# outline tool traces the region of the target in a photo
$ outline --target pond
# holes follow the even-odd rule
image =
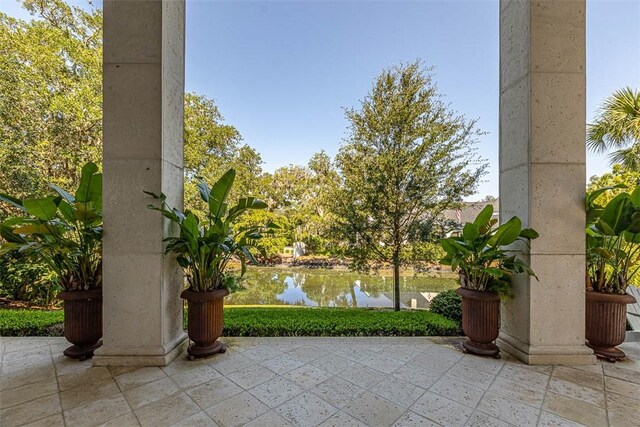
[[[323,269],[254,267],[247,271],[243,285],[245,289],[227,297],[225,304],[234,305],[292,305],[334,307],[393,307],[393,279],[390,272],[381,272],[376,275],[367,275],[343,270]],[[430,300],[440,291],[457,288],[457,281],[449,275],[438,276],[416,275],[407,272],[401,276],[401,307],[406,308],[428,308]]]

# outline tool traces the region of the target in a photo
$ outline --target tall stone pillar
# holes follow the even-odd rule
[[[182,305],[179,295],[182,288],[182,274],[172,257],[163,255],[163,238],[169,234],[169,225],[159,213],[145,208],[153,201],[142,190],[166,193],[169,205],[181,207],[183,202],[183,149],[185,0],[104,0],[103,104],[104,150],[104,260],[103,264],[104,320],[104,346],[96,352],[93,365],[166,365],[185,347],[186,337],[182,325]]]
[[[541,236],[532,242],[530,250],[520,247],[539,279],[520,277],[515,285],[515,298],[503,304],[501,330],[498,343],[503,349],[530,364],[568,363],[572,364],[595,363],[595,358],[585,344],[585,215],[584,206],[585,184],[585,96],[586,88],[585,65],[585,0],[500,0],[500,214],[503,221],[515,215],[523,220],[524,225],[536,229]]]

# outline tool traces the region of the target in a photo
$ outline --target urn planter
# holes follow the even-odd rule
[[[624,359],[626,355],[623,351],[617,348],[625,339],[626,325],[627,304],[635,303],[636,299],[632,296],[627,294],[623,295],[602,293],[603,292],[586,291],[586,329],[585,334],[588,346],[593,349],[596,356],[603,359],[613,362]]]
[[[200,358],[210,356],[217,353],[224,353],[226,349],[225,345],[218,340],[222,334],[223,330],[223,311],[224,299],[230,292],[226,289],[215,290],[202,292],[187,290],[182,291],[181,297],[187,301],[188,307],[188,334],[189,338],[192,342],[189,346],[187,351],[191,358]]]
[[[63,354],[68,357],[81,360],[84,360],[93,356],[94,351],[102,345],[102,289],[91,289],[93,290],[75,291],[63,291],[57,294],[57,298],[64,301],[64,336],[73,345],[64,350]]]
[[[457,292],[462,298],[462,325],[464,333],[468,338],[463,344],[463,352],[486,356],[490,356],[496,358],[500,358],[500,350],[494,342],[497,338],[499,334],[500,304],[500,299],[497,293],[489,291],[477,291],[464,288],[457,288]]]

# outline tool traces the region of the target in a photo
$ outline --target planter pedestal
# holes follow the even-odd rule
[[[494,343],[499,334],[500,300],[498,295],[494,292],[482,291],[476,291],[463,288],[458,288],[457,292],[462,298],[462,323],[463,331],[468,338],[463,344],[463,352],[486,356],[490,356],[496,358],[500,358],[500,348]]]
[[[188,302],[188,334],[191,341],[194,341],[189,346],[187,351],[191,358],[201,358],[210,356],[214,354],[226,352],[226,346],[218,340],[223,331],[223,311],[224,297],[230,293],[226,288],[218,290],[203,292],[196,292],[189,290],[184,290],[180,296]]]
[[[630,295],[623,295],[607,294],[598,292],[586,291],[586,328],[585,335],[587,340],[586,345],[594,350],[595,355],[610,362],[615,362],[619,360],[623,360],[626,356],[624,352],[615,347],[624,342],[626,334],[626,324],[627,304],[635,303],[636,299]]]
[[[59,293],[57,297],[64,301],[64,336],[73,345],[64,350],[63,354],[68,357],[75,359],[83,360],[93,357],[94,351],[102,345],[102,294],[102,289],[93,289],[85,291],[64,291]]]

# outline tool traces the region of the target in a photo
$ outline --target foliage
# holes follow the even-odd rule
[[[598,203],[600,196],[607,192],[623,188],[623,183],[613,187],[604,187],[587,193],[586,200],[587,226],[586,230],[587,264],[586,286],[588,290],[613,294],[625,294],[627,288],[640,268],[640,186],[635,187],[631,193],[624,191],[618,194],[604,205]]]
[[[394,312],[389,310],[322,308],[252,308],[224,307],[225,322],[223,335],[228,336],[431,336],[454,335],[458,333],[458,324],[439,315],[426,311],[408,311]],[[0,336],[51,336],[50,327],[63,321],[63,311],[14,310],[0,309]]]
[[[422,336],[453,335],[457,333],[458,327],[456,323],[437,314],[426,311],[397,311],[375,309],[307,308],[243,308],[225,307],[225,326],[223,334],[227,336]]]
[[[7,203],[27,215],[9,218],[0,224],[0,256],[12,251],[18,251],[38,261],[45,262],[56,274],[56,280],[62,289],[69,291],[100,288],[102,279],[102,177],[94,163],[87,163],[82,169],[80,183],[74,195],[53,184],[49,185],[59,195],[40,198],[28,198],[23,200],[4,194],[0,194],[0,201]]]
[[[189,210],[184,212],[166,205],[166,195],[144,192],[161,201],[161,208],[149,204],[148,209],[156,210],[180,228],[179,236],[166,238],[166,253],[176,253],[178,264],[183,268],[190,290],[201,292],[225,288],[231,291],[238,290],[238,281],[246,273],[246,260],[256,262],[250,250],[262,236],[262,232],[277,228],[271,223],[260,226],[233,227],[241,216],[248,211],[268,208],[265,202],[252,197],[240,198],[235,206],[229,209],[227,200],[232,189],[236,175],[235,169],[230,169],[210,188],[204,180],[199,181],[200,196],[208,207],[204,220]],[[227,269],[229,261],[234,258],[240,259],[241,269],[239,276],[232,273]]]
[[[51,284],[55,282],[55,276],[45,263],[36,261],[21,253],[14,251],[0,257],[0,297],[7,297],[13,300],[30,301],[40,305],[48,306],[54,302],[54,298],[57,286]]]
[[[441,315],[456,322],[457,324],[461,324],[462,320],[462,298],[457,294],[456,290],[446,290],[435,296],[432,300],[429,308],[431,312]]]
[[[60,0],[22,0],[23,6],[37,18],[27,21],[14,19],[0,12],[0,142],[0,189],[13,192],[16,197],[43,196],[47,191],[47,181],[67,189],[77,185],[80,166],[90,161],[98,162],[101,156],[102,114],[101,98],[102,84],[102,13],[98,10],[86,10],[69,6]],[[16,213],[6,206],[0,206],[0,217]]]
[[[229,197],[229,201],[236,202],[240,194],[249,195],[262,187],[262,181],[258,177],[263,173],[260,166],[262,162],[259,154],[252,148],[242,143],[242,138],[238,130],[232,126],[224,123],[224,119],[214,101],[203,96],[187,92],[185,96],[184,142],[185,196],[185,205],[196,214],[204,215],[208,205],[203,202],[199,194],[199,185],[200,180],[211,182],[228,170],[232,168],[237,172],[234,187]]]
[[[17,309],[0,309],[0,336],[52,336],[50,327],[62,323],[64,319],[64,314],[62,310],[52,311],[37,310]]]
[[[353,258],[353,269],[365,270],[375,261],[392,263],[395,271],[395,308],[399,310],[399,266],[412,262],[404,250],[418,234],[411,232],[420,222],[434,219],[443,211],[460,203],[463,197],[472,194],[486,166],[476,155],[474,149],[476,138],[481,133],[475,129],[476,121],[454,113],[441,100],[431,75],[417,62],[385,69],[376,79],[372,89],[362,102],[359,110],[346,109],[346,117],[350,123],[350,134],[336,157],[340,183],[333,196],[336,234],[349,243],[345,253]]]
[[[603,174],[600,176],[592,176],[587,186],[587,192],[592,192],[600,188],[607,187],[612,187],[611,190],[601,193],[598,197],[596,201],[602,205],[607,203],[615,197],[618,193],[625,191],[626,188],[634,188],[640,184],[640,171],[632,171],[627,169],[622,165],[616,164],[612,166],[612,170]]]
[[[247,212],[237,220],[236,227],[240,229],[245,228],[260,227],[266,224],[273,224],[278,226],[274,228],[268,233],[263,233],[262,238],[255,242],[255,246],[258,251],[256,258],[262,262],[276,263],[280,261],[279,255],[283,253],[285,247],[290,242],[282,230],[283,224],[287,224],[286,219],[277,213],[267,209],[261,209]]]
[[[497,219],[493,218],[493,205],[487,205],[478,215],[473,223],[466,223],[462,230],[450,237],[441,240],[441,245],[447,255],[441,260],[442,264],[451,266],[452,271],[458,271],[461,279],[461,286],[468,289],[480,291],[493,291],[503,296],[509,296],[511,292],[512,275],[516,273],[525,273],[535,277],[535,273],[521,260],[509,253],[514,251],[506,247],[518,241],[528,245],[530,239],[538,238],[538,233],[532,229],[522,229],[521,221],[518,217],[514,217],[497,227]]]
[[[593,124],[589,124],[587,130],[587,146],[594,151],[599,152],[610,150],[616,150],[610,155],[612,163],[619,163],[629,170],[640,171],[640,90],[626,87],[615,92],[605,100],[596,119]]]
[[[329,234],[332,221],[332,189],[337,181],[337,172],[333,166],[331,158],[322,151],[313,155],[306,166],[297,166],[291,165],[277,169],[273,174],[264,174],[265,184],[264,193],[275,213],[279,214],[282,227],[280,235],[286,238],[288,244],[300,241],[304,242],[308,250],[318,253],[334,253],[336,246]]]

